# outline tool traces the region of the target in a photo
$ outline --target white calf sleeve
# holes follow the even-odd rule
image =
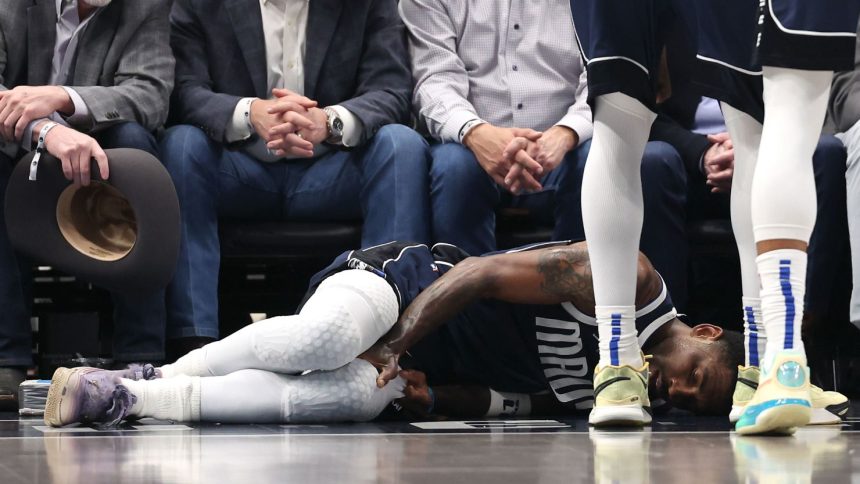
[[[616,364],[632,364],[638,367],[641,363],[635,328],[635,299],[638,250],[644,211],[641,178],[641,161],[655,114],[638,101],[619,92],[598,97],[595,104],[593,140],[586,165],[582,187],[582,215],[592,269],[598,326],[600,338],[600,365]]]
[[[828,71],[803,71],[791,69],[764,67],[764,92],[765,118],[758,161],[754,177],[752,196],[752,218],[756,242],[779,239],[787,239],[808,242],[815,222],[817,203],[812,158],[823,125],[833,73]]]
[[[762,125],[749,115],[724,103],[720,103],[734,148],[734,171],[731,190],[731,222],[739,254],[743,297],[759,299],[760,282],[755,261],[757,255],[752,220],[751,202],[753,178],[758,157],[762,133]]]
[[[348,270],[333,275],[323,282],[298,315],[271,318],[250,325],[220,341],[214,342],[199,350],[193,351],[172,365],[167,365],[161,369],[164,375],[191,374],[202,376],[226,375],[242,369],[258,369],[281,373],[299,373],[306,370],[335,369],[347,364],[373,344],[391,328],[397,319],[399,311],[397,299],[392,288],[380,277],[363,270]]]
[[[243,423],[286,423],[352,421],[367,421],[376,417],[393,399],[402,397],[403,381],[399,378],[382,389],[376,387],[377,371],[371,364],[363,360],[356,359],[345,366],[333,371],[318,371],[303,375],[285,375],[259,370],[242,370],[226,376],[201,379],[201,416],[204,421]]]

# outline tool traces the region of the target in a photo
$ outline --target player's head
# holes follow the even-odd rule
[[[652,351],[653,357],[650,362],[651,374],[649,389],[652,398],[662,398],[674,407],[691,411],[698,414],[728,414],[731,406],[731,399],[737,376],[737,367],[744,359],[743,336],[737,332],[724,330],[720,327],[708,324],[700,324],[660,342]]]

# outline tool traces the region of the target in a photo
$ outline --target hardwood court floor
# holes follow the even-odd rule
[[[852,418],[841,426],[803,428],[793,437],[741,437],[732,432],[726,418],[696,418],[680,415],[659,418],[645,431],[590,431],[585,420],[496,421],[315,425],[187,425],[145,420],[106,432],[87,427],[49,429],[38,419],[0,413],[0,484],[51,482],[67,484],[82,483],[267,483],[420,483],[437,484],[618,482],[623,483],[821,482],[860,483],[860,418]],[[854,402],[854,415],[860,415],[860,402]]]

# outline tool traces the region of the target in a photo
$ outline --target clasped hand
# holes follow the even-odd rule
[[[287,156],[308,158],[313,156],[315,146],[323,142],[328,135],[326,112],[317,107],[317,102],[287,89],[273,89],[274,99],[252,101],[251,107],[251,121],[258,136],[265,141],[268,149],[277,156]]]

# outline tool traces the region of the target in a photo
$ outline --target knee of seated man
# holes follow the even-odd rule
[[[143,150],[157,157],[159,156],[158,149],[154,135],[140,124],[135,122],[124,122],[112,126],[96,134],[95,137],[103,149],[122,148],[129,148]]]
[[[847,152],[845,147],[839,139],[834,136],[827,135],[820,138],[813,155],[813,164],[817,172],[823,170],[823,173],[834,174],[839,174],[840,177],[844,176],[844,172],[846,165]]]
[[[667,189],[686,190],[687,177],[684,164],[678,151],[670,144],[660,141],[647,142],[642,161],[642,178],[644,184],[652,184],[656,183]]]
[[[370,141],[374,148],[381,148],[390,152],[389,158],[394,158],[399,163],[404,162],[403,159],[413,163],[419,163],[426,166],[428,144],[426,140],[414,130],[406,126],[399,124],[390,124],[384,126],[377,131]]]
[[[185,168],[196,170],[218,170],[218,161],[212,159],[215,155],[214,142],[199,128],[189,125],[178,125],[167,130],[161,140],[159,149],[162,161],[173,176],[180,176]]]
[[[491,180],[478,162],[475,156],[470,149],[459,143],[441,143],[430,147],[431,161],[430,170],[432,183],[437,184],[441,183],[454,184],[470,190],[474,189],[476,183],[486,183]]]

